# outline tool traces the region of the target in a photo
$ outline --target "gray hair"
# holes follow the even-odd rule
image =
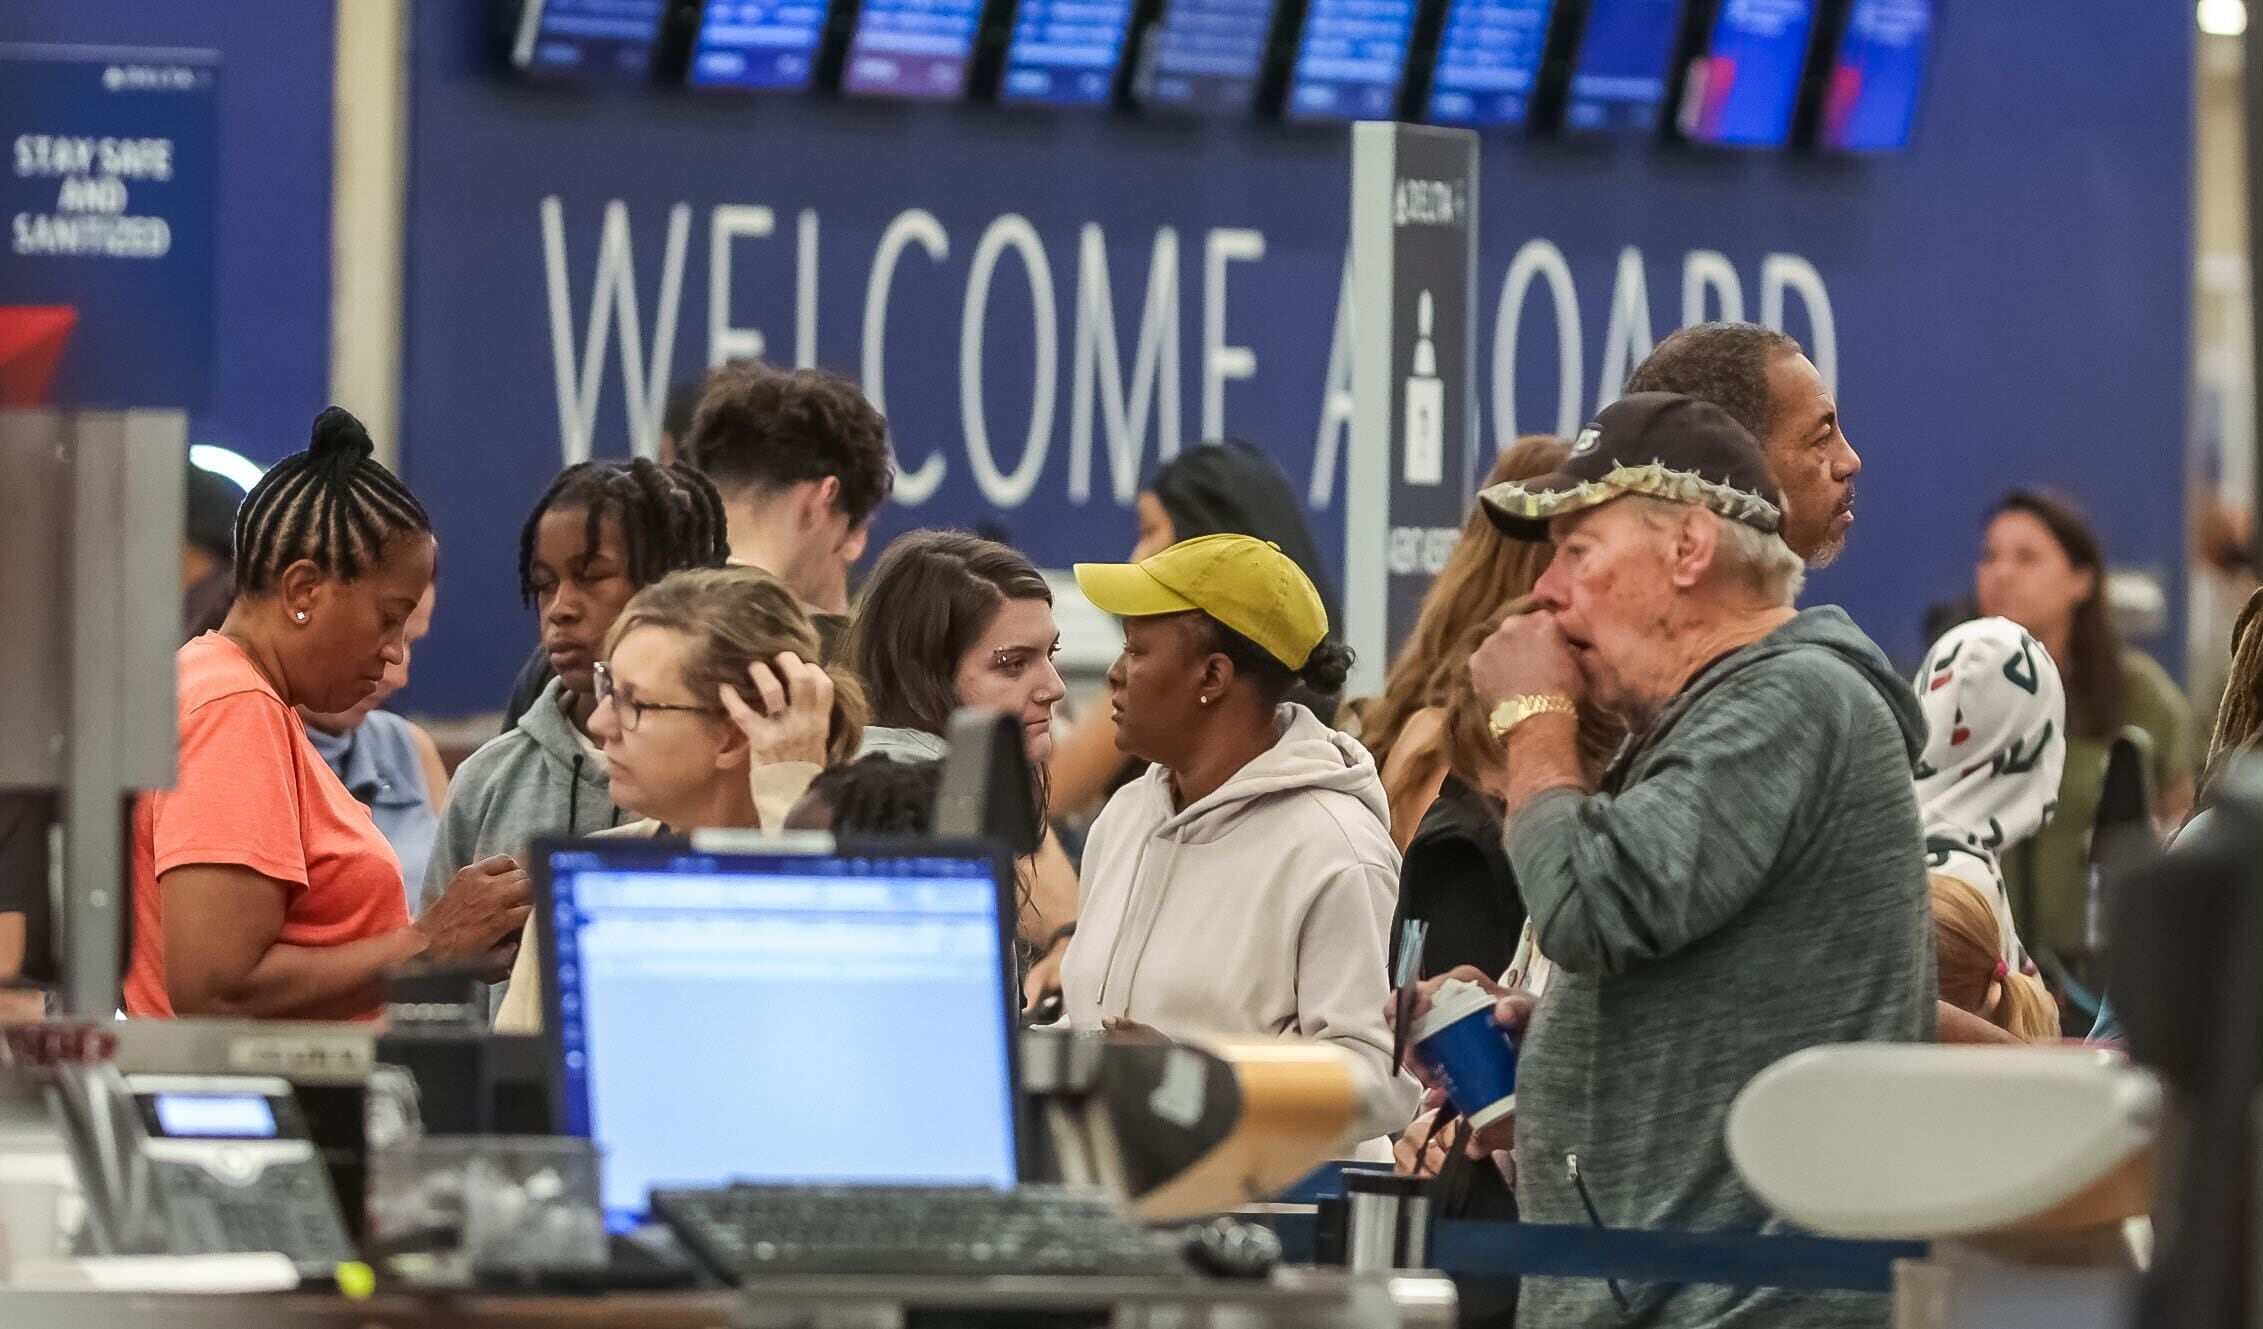
[[[1722,517],[1709,509],[1640,495],[1632,495],[1617,501],[1635,504],[1646,523],[1660,531],[1678,523],[1683,516],[1695,512],[1713,521],[1717,533],[1714,569],[1732,585],[1756,598],[1765,608],[1788,607],[1795,603],[1804,586],[1806,565],[1778,534],[1763,531],[1742,522]]]

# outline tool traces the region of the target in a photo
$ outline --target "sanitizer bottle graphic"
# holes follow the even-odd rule
[[[1404,482],[1411,485],[1438,485],[1444,479],[1444,384],[1438,376],[1436,349],[1433,341],[1434,305],[1431,293],[1423,289],[1417,302],[1417,337],[1413,350],[1411,372],[1404,385],[1404,426],[1401,452]]]

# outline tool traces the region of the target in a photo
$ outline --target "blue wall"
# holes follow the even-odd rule
[[[1224,427],[1271,448],[1301,485],[1313,479],[1346,236],[1347,136],[1246,122],[1172,126],[1117,117],[785,100],[706,100],[654,90],[602,93],[525,88],[493,68],[475,5],[416,6],[404,466],[439,518],[448,572],[437,634],[420,657],[414,705],[443,713],[496,708],[535,631],[513,596],[514,536],[526,506],[565,454],[556,356],[580,382],[606,210],[620,201],[644,361],[654,356],[673,214],[684,220],[669,380],[708,361],[711,257],[723,204],[769,208],[774,234],[730,242],[729,324],[759,328],[774,359],[796,359],[800,218],[815,216],[814,360],[865,375],[871,275],[884,232],[942,232],[947,253],[905,248],[883,295],[885,400],[906,466],[943,458],[941,480],[921,507],[892,510],[885,529],[996,516],[1046,564],[1123,554],[1131,517],[1110,480],[1105,423],[1092,427],[1088,487],[1077,486],[1075,417],[1082,232],[1103,227],[1119,363],[1129,375],[1158,227],[1176,236],[1179,436],[1202,437],[1207,253],[1263,235],[1263,260],[1225,263],[1224,343],[1250,348],[1255,372],[1225,384]],[[1843,414],[1868,463],[1853,549],[1810,596],[1844,603],[1894,654],[1915,656],[1922,605],[1966,588],[1980,511],[2007,486],[2045,480],[2088,503],[2117,561],[2154,569],[2181,590],[2183,424],[2187,397],[2193,27],[2188,4],[2103,0],[2077,22],[2047,23],[2027,5],[1952,5],[1914,152],[1873,162],[1699,153],[1648,141],[1595,145],[1490,141],[1483,156],[1479,398],[1485,434],[1546,429],[1592,412],[1606,379],[1616,291],[1659,338],[1682,322],[1685,271],[1707,250],[1731,267],[1747,316],[1761,313],[1765,273],[1813,272],[1827,295]],[[1578,314],[1576,401],[1560,404],[1557,321],[1545,261],[1513,328],[1513,392],[1494,373],[1504,281],[1517,257],[1561,256]],[[588,432],[600,457],[630,448],[619,328],[610,324]],[[960,352],[970,286],[988,293],[975,390],[987,413],[988,457],[969,443]],[[1051,414],[1036,425],[1046,456],[1021,477],[1036,356],[1051,372]],[[1039,252],[1051,287],[1050,322],[1036,315],[1024,254]],[[1341,485],[1315,511],[1324,544],[1340,544]],[[1818,341],[1806,302],[1785,300],[1789,330]],[[553,292],[545,207],[554,208],[563,287]],[[971,281],[986,233],[998,258],[988,287]],[[1137,469],[1153,468],[1156,424],[1149,420]]]
[[[0,42],[201,47],[221,53],[219,228],[211,405],[192,419],[192,442],[218,443],[266,462],[304,446],[311,420],[324,404],[328,381],[329,257],[332,139],[333,6],[326,0],[225,0],[221,2],[159,3],[154,0],[8,0],[0,6]]]

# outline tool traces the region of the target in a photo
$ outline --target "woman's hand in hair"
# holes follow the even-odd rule
[[[760,707],[750,706],[734,687],[720,688],[720,699],[726,713],[748,739],[752,766],[802,761],[822,767],[827,762],[835,686],[823,668],[786,651],[769,662],[755,661],[748,669],[750,685]]]

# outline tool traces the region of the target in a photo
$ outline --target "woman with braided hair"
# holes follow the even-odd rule
[[[296,708],[331,714],[355,708],[405,656],[409,624],[433,580],[437,552],[430,521],[415,497],[373,457],[372,441],[355,417],[333,406],[316,420],[310,447],[269,470],[239,506],[233,534],[237,595],[220,629],[188,641],[177,653],[179,760],[175,786],[140,798],[133,814],[132,890],[135,927],[124,1002],[134,1016],[202,1015],[310,1019],[372,1018],[381,1010],[385,975],[416,957],[503,971],[527,911],[527,878],[510,859],[494,858],[452,871],[418,922],[409,921],[398,859],[369,816],[309,743]]]
[[[597,706],[594,672],[613,624],[636,593],[679,570],[720,567],[728,556],[722,505],[713,485],[689,468],[637,461],[580,463],[563,471],[535,504],[522,529],[518,570],[521,596],[539,614],[542,661],[551,674],[514,727],[471,754],[453,779],[426,876],[424,897],[429,901],[462,865],[492,854],[521,854],[529,841],[542,835],[587,835],[630,821],[613,802],[604,757],[588,726]]]

